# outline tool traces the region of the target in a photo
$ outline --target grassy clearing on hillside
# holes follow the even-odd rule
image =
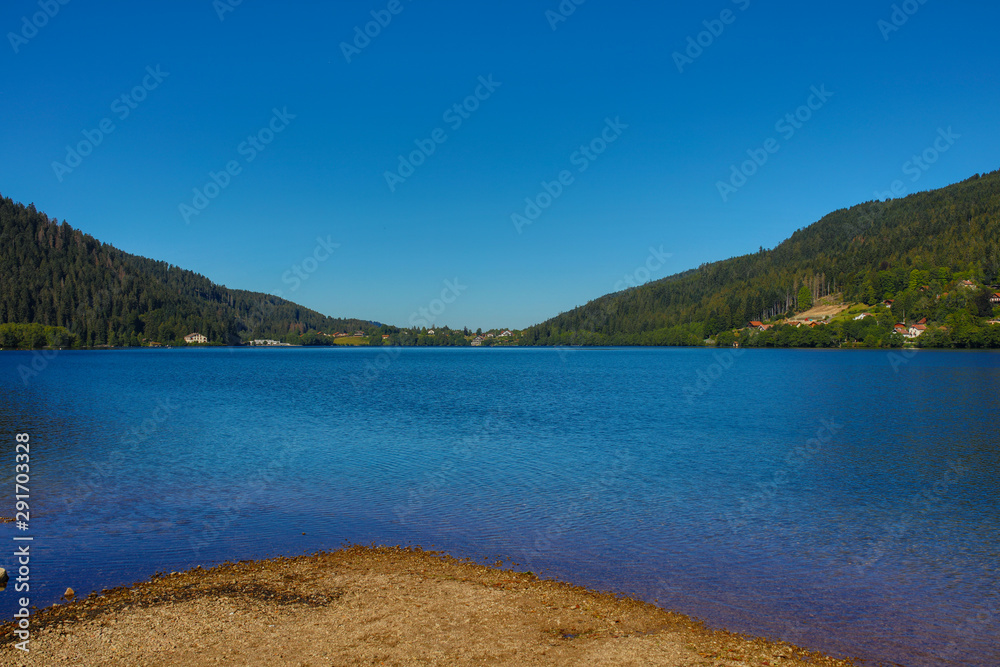
[[[334,340],[334,345],[343,345],[352,346],[367,345],[367,339],[363,337],[351,336],[349,337],[339,337]]]

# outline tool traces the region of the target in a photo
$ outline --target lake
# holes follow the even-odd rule
[[[1000,354],[990,352],[654,349],[244,349],[192,349],[0,354],[0,432],[7,441],[1,515],[14,516],[14,433],[31,434],[30,530],[0,523],[0,565],[13,572],[14,535],[31,535],[31,604],[47,607],[70,585],[78,594],[142,580],[155,573],[236,560],[334,549],[345,543],[412,544],[525,570],[594,588],[628,593],[730,630],[774,637],[827,652],[904,665],[1000,665],[1000,453]],[[16,597],[12,581],[0,596],[0,612],[11,618]]]

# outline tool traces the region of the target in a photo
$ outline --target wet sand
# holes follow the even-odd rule
[[[698,622],[646,603],[452,558],[437,553],[411,549],[351,547],[336,552],[223,565],[154,577],[149,581],[51,607],[32,616],[31,654],[14,649],[13,623],[0,627],[0,665],[297,665],[595,665],[744,666],[808,664],[821,667],[853,665],[780,642],[710,630]]]

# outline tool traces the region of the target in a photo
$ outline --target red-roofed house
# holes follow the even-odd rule
[[[990,296],[990,303],[996,305],[1000,305],[1000,292],[997,292]]]

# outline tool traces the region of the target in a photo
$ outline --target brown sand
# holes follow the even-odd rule
[[[16,650],[10,622],[0,628],[0,665],[310,665],[654,665],[685,666],[788,665],[805,662],[820,667],[853,664],[804,651],[788,644],[709,630],[696,621],[642,602],[458,560],[432,552],[395,548],[350,547],[333,553],[232,564],[168,575],[46,609],[32,617],[31,654]]]

